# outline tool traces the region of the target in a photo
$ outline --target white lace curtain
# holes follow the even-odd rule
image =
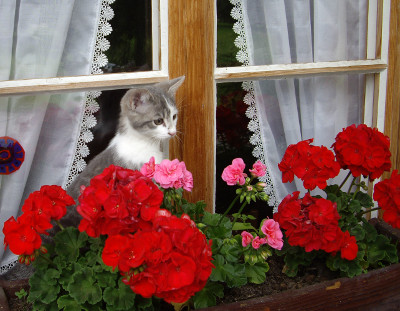
[[[364,86],[364,77],[360,75],[342,75],[340,76],[311,77],[296,79],[268,80],[256,82],[252,81],[243,83],[243,88],[248,91],[244,101],[249,105],[247,114],[250,119],[249,127],[254,133],[250,141],[255,145],[254,156],[268,165],[268,174],[265,179],[267,186],[266,190],[271,199],[270,203],[277,207],[283,197],[297,189],[305,191],[300,184],[282,184],[278,165],[287,146],[309,138],[314,138],[314,144],[330,147],[337,133],[349,124],[362,122]],[[364,0],[238,0],[230,0],[233,5],[232,15],[237,21],[233,27],[238,36],[235,42],[240,50],[236,58],[245,65],[260,65],[365,59],[365,49],[368,1]]]
[[[48,1],[14,0],[0,0],[0,80],[10,80],[61,76],[86,75],[93,73],[101,73],[100,67],[105,65],[107,59],[102,53],[109,45],[104,36],[111,32],[111,26],[106,22],[114,16],[109,4],[115,0],[100,0],[82,1],[78,0]],[[27,96],[0,97],[0,136],[8,136],[19,141],[25,151],[25,160],[20,169],[9,175],[0,175],[0,224],[12,216],[18,216],[22,203],[31,192],[38,190],[43,184],[64,186],[86,165],[83,159],[89,152],[86,145],[92,138],[89,128],[95,125],[93,114],[98,108],[94,98],[99,92],[69,93],[54,95],[46,94]],[[17,260],[15,256],[0,247],[0,273],[5,271]],[[4,238],[1,231],[0,242]]]

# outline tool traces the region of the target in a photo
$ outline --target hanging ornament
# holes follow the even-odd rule
[[[24,160],[25,156],[25,152],[24,150],[17,140],[14,139],[7,136],[2,136],[0,139],[0,175],[8,175],[18,170],[22,164]]]

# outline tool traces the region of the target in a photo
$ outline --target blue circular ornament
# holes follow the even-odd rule
[[[22,164],[24,160],[25,156],[25,152],[24,150],[17,140],[14,139],[7,136],[2,136],[4,137],[0,137],[0,175],[8,175],[18,170]]]

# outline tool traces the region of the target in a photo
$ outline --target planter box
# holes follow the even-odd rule
[[[400,262],[353,278],[341,278],[312,285],[299,289],[286,291],[271,295],[208,308],[202,309],[202,311],[223,311],[227,310],[232,311],[273,311],[277,310],[282,311],[296,311],[345,310],[354,311],[358,310],[367,311],[386,311],[400,310]],[[375,225],[378,231],[400,242],[400,231],[393,228],[382,221],[374,218],[371,223]],[[400,246],[399,242],[398,251]]]

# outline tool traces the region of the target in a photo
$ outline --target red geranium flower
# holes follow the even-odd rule
[[[335,152],[338,161],[343,169],[349,169],[354,177],[362,175],[366,177],[368,176],[372,180],[381,176],[384,171],[390,170],[391,164],[390,158],[391,154],[389,149],[390,145],[390,141],[388,137],[384,135],[375,128],[371,128],[362,123],[356,127],[354,124],[345,129],[336,136],[335,142],[332,146]]]
[[[397,170],[394,170],[391,175],[391,177],[376,184],[374,188],[374,192],[373,197],[378,203],[384,212],[383,215],[383,219],[392,226],[396,228],[400,228],[400,175]]]
[[[324,146],[315,146],[311,145],[313,139],[309,139],[300,142],[294,145],[290,145],[287,149],[282,160],[278,165],[278,166],[282,173],[282,182],[292,182],[295,176],[302,180],[305,188],[311,190],[315,189],[317,187],[324,189],[327,185],[327,180],[336,176],[337,176],[340,170],[340,166],[338,162],[336,162],[333,153]]]
[[[41,244],[41,238],[39,234],[33,229],[31,225],[24,223],[20,223],[13,218],[15,217],[12,217],[6,221],[3,228],[5,246],[8,246],[13,253],[17,255],[31,255],[35,250],[40,248]]]
[[[100,174],[92,178],[89,186],[85,188],[79,198],[80,205],[76,208],[78,212],[83,218],[79,226],[79,230],[86,231],[89,236],[97,237],[102,234],[113,235],[134,232],[143,226],[142,222],[151,220],[161,205],[163,198],[163,193],[150,179],[142,175],[139,171],[135,171],[112,165],[111,165]]]

